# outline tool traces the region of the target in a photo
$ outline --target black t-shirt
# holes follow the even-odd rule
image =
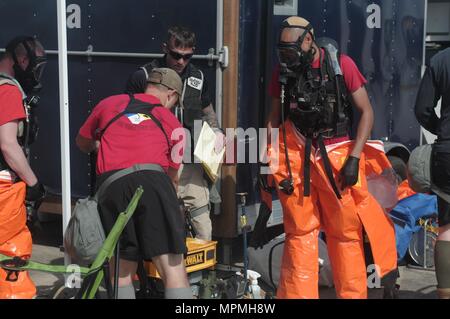
[[[126,85],[126,93],[144,93],[146,89],[147,85],[146,79],[146,75],[144,70],[140,68],[140,69],[134,72],[129,78]],[[211,104],[211,100],[209,92],[208,83],[206,77],[204,77],[201,98],[201,102],[202,108],[204,108]],[[190,62],[180,76],[183,82],[192,75],[192,71],[193,67]],[[157,65],[160,67],[166,67],[165,56],[161,59],[157,60]]]
[[[436,54],[431,60],[426,70],[419,89],[416,101],[415,110],[416,117],[421,125],[430,132],[438,136],[438,144],[443,144],[450,145],[450,47]],[[440,118],[436,115],[435,108],[438,101],[442,96],[441,107],[441,114]]]

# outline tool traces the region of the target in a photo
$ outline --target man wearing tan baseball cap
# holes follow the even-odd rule
[[[165,95],[165,93],[169,93],[167,97],[169,99],[175,92],[179,103],[181,103],[181,98],[183,86],[181,79],[177,73],[173,70],[169,68],[154,68],[149,74],[147,82],[149,84],[145,93],[157,96],[159,99],[163,98],[160,94]],[[167,105],[161,99],[161,102],[164,106],[168,108],[172,108],[176,103],[170,103]]]
[[[120,299],[135,299],[133,280],[140,260],[152,260],[163,280],[166,298],[177,299],[193,298],[182,256],[187,252],[185,240],[184,218],[180,213],[175,189],[178,182],[178,172],[183,156],[184,136],[174,132],[184,132],[181,124],[170,110],[178,102],[182,89],[182,81],[175,71],[165,68],[157,68],[150,72],[145,93],[113,95],[103,100],[96,106],[80,129],[76,141],[78,147],[86,154],[97,150],[96,180],[98,188],[117,171],[134,171],[121,177],[119,182],[111,183],[98,202],[99,212],[106,235],[110,232],[121,208],[126,206],[137,185],[143,186],[146,196],[142,198],[130,224],[137,226],[125,228],[121,247],[118,295]],[[139,169],[139,164],[151,164],[151,168]]]

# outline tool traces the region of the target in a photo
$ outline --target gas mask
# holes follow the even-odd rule
[[[42,76],[47,60],[45,56],[36,56],[35,52],[30,47],[28,43],[30,41],[34,41],[34,39],[29,37],[22,37],[24,38],[19,38],[11,44],[9,46],[7,49],[11,54],[15,63],[13,66],[13,69],[15,73],[15,78],[20,84],[22,88],[26,94],[30,94],[32,92],[38,92],[42,87],[41,83],[40,83]],[[26,50],[29,61],[27,68],[24,71],[19,64],[15,50],[19,44],[22,44]]]
[[[280,40],[277,47],[279,61],[282,67],[282,69],[286,69],[293,72],[300,72],[311,66],[315,54],[315,50],[313,46],[307,51],[302,51],[301,46],[305,38],[308,33],[314,38],[311,32],[312,28],[310,25],[304,27],[287,25],[285,24],[283,29],[288,28],[297,28],[306,30],[295,42],[285,42]]]
[[[309,67],[313,61],[315,52],[313,46],[308,52],[302,51],[297,42],[279,42],[278,47],[278,55],[280,64],[286,68],[291,71],[296,72],[302,71]]]

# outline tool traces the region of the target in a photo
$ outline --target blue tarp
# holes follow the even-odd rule
[[[422,227],[418,224],[419,218],[431,217],[437,213],[437,200],[436,195],[420,194],[415,194],[398,202],[397,206],[394,207],[390,213],[390,216],[394,223],[396,235],[396,242],[398,258],[399,260],[404,258],[410,242],[413,233],[417,232]]]

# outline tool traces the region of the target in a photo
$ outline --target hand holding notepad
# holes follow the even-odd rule
[[[223,141],[217,141],[217,138],[222,138],[224,137],[218,137],[215,131],[209,126],[207,122],[204,122],[197,142],[195,146],[194,155],[197,161],[201,163],[205,171],[212,182],[215,182],[219,175],[219,171],[222,163],[225,152],[225,146]],[[216,149],[216,145],[222,148],[219,150]]]

